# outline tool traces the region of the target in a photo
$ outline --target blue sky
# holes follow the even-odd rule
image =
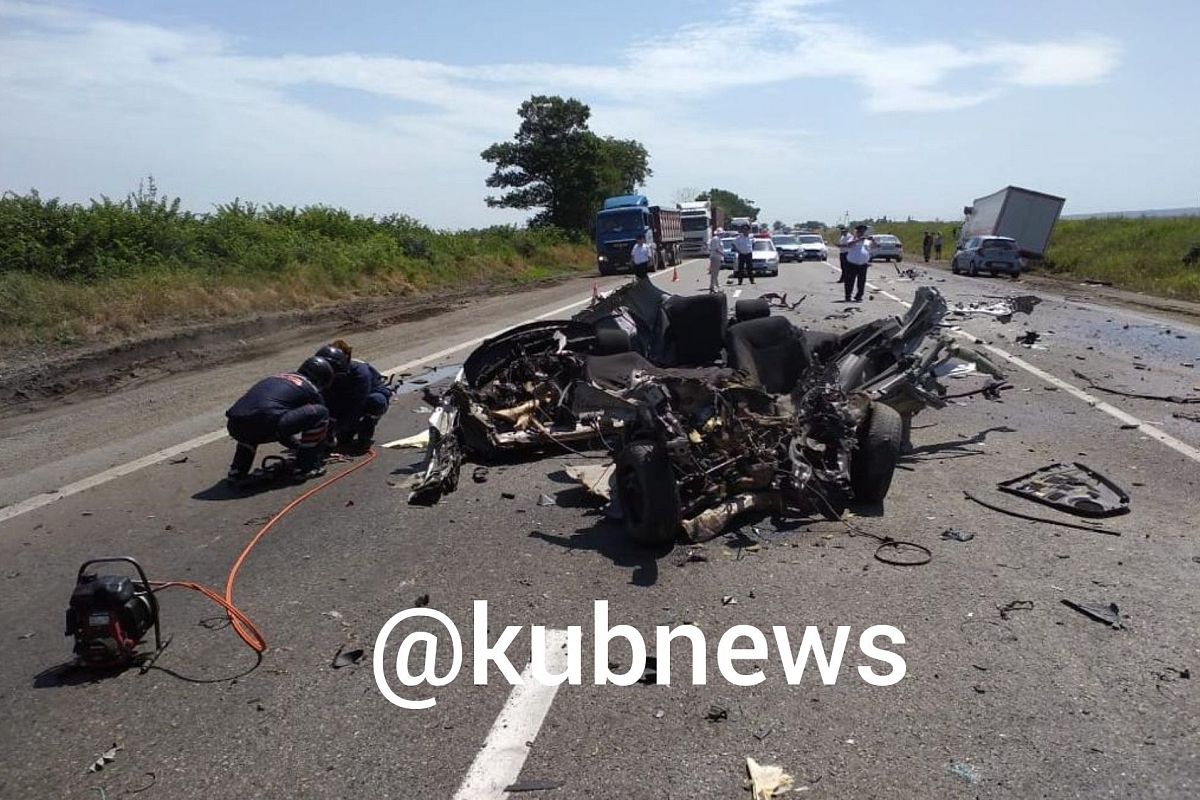
[[[367,213],[404,212],[441,228],[519,222],[528,213],[487,209],[481,149],[515,131],[517,105],[534,92],[575,96],[592,106],[594,130],[646,143],[654,173],[645,190],[655,202],[674,202],[688,188],[727,187],[757,202],[764,218],[790,221],[883,215],[952,218],[975,197],[1012,183],[1064,195],[1069,213],[1200,205],[1200,105],[1191,86],[1200,60],[1189,43],[1200,33],[1200,3],[1038,2],[977,3],[757,0],[576,3],[548,2],[245,2],[165,3],[146,0],[33,4],[0,0],[0,188],[72,199],[123,194],[152,172],[161,188],[199,211],[234,197],[287,204],[324,202]]]

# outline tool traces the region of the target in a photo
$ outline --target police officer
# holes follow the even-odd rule
[[[343,339],[319,349],[316,355],[329,361],[334,368],[334,377],[331,385],[324,393],[337,438],[339,448],[345,450],[366,450],[372,443],[378,421],[387,410],[392,396],[392,389],[378,370],[367,362],[351,358],[352,348]]]
[[[238,443],[226,480],[237,484],[248,475],[253,465],[258,445],[276,441],[285,447],[298,450],[295,467],[297,476],[307,478],[324,474],[323,460],[326,435],[330,414],[321,392],[330,386],[334,377],[333,366],[325,358],[314,356],[309,358],[294,372],[278,374],[260,380],[226,411],[228,433]]]

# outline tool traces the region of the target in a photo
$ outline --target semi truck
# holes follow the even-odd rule
[[[965,221],[958,239],[959,245],[977,236],[1001,236],[1015,239],[1021,256],[1028,258],[1043,258],[1052,233],[1065,202],[1065,198],[1009,185],[1000,191],[974,200],[973,204],[964,208]]]
[[[677,207],[680,213],[683,238],[681,249],[682,255],[693,257],[707,255],[707,244],[714,228],[712,216],[712,209],[710,201],[678,202]]]
[[[598,271],[604,276],[623,271],[632,271],[632,249],[639,235],[643,235],[652,252],[651,270],[679,264],[684,240],[680,210],[651,205],[645,195],[625,195],[606,199],[601,210],[596,214],[595,235]]]

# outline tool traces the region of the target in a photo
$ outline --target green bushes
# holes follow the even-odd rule
[[[405,215],[365,216],[320,204],[301,208],[255,204],[236,199],[202,215],[181,209],[180,200],[160,197],[152,179],[121,201],[103,197],[86,204],[68,204],[31,193],[0,196],[0,333],[9,341],[61,342],[133,330],[165,320],[221,317],[251,311],[310,307],[358,297],[500,281],[517,281],[591,268],[592,256],[585,239],[553,229],[522,230],[503,226],[456,232],[436,231]]]

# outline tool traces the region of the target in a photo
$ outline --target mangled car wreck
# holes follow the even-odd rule
[[[877,503],[885,498],[913,416],[925,407],[944,407],[947,394],[934,369],[952,358],[967,360],[992,378],[982,392],[995,395],[1005,376],[982,355],[956,342],[941,325],[948,306],[931,286],[919,289],[906,316],[880,319],[840,334],[801,329],[782,316],[772,316],[767,299],[738,301],[731,316],[723,293],[678,297],[640,279],[601,299],[570,320],[537,322],[517,327],[483,343],[465,362],[456,381],[439,397],[431,420],[426,464],[413,485],[410,503],[429,504],[455,489],[463,460],[490,461],[515,453],[559,453],[598,446],[613,454],[612,501],[631,536],[647,545],[666,544],[681,536],[695,542],[717,536],[740,514],[751,511],[787,516],[819,514],[838,519],[851,501]]]

